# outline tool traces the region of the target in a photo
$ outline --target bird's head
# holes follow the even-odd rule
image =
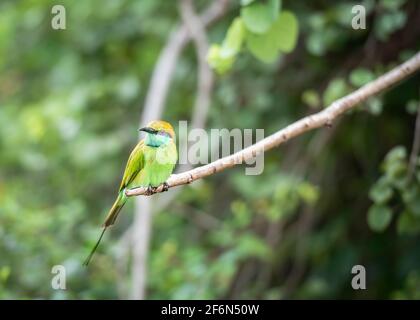
[[[141,131],[146,132],[147,136],[146,137],[146,144],[150,146],[157,147],[167,143],[171,140],[175,140],[175,132],[171,124],[166,121],[157,120],[149,122],[145,127],[138,130]]]

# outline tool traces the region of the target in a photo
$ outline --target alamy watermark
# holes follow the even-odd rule
[[[51,281],[51,285],[52,289],[57,290],[66,290],[66,270],[64,266],[62,265],[54,265],[52,268],[51,273],[54,274]]]
[[[366,290],[366,270],[364,266],[360,265],[356,265],[352,267],[351,273],[356,275],[352,277],[351,285],[354,290]]]
[[[197,165],[204,165],[215,161],[221,159],[223,164],[231,163],[232,159],[226,158],[234,153],[250,146],[264,138],[264,129],[243,129],[235,128],[230,130],[225,128],[219,129],[211,129],[207,131],[201,128],[193,128],[189,130],[187,121],[179,121],[178,133],[176,141],[179,157],[177,162],[182,165],[186,164]],[[246,165],[245,172],[246,175],[258,175],[262,173],[264,169],[264,151],[256,153],[252,153],[250,158],[243,160]],[[176,160],[168,154],[167,148],[159,148],[156,153],[156,160],[162,164],[175,164]],[[234,160],[234,164],[241,164],[242,160],[237,156]]]
[[[354,15],[352,19],[351,24],[352,28],[356,30],[362,29],[366,29],[366,8],[362,5],[357,5],[353,6],[351,11]]]
[[[241,150],[264,138],[264,129],[242,129],[235,128],[230,130],[225,128],[221,129],[210,129],[210,132],[200,128],[194,128],[188,131],[188,125],[187,121],[179,121],[179,131],[178,135],[179,147],[179,164],[184,164],[201,165],[216,161],[221,158],[225,158],[233,153]],[[258,175],[262,173],[264,168],[264,153],[262,152],[245,161],[246,165],[245,173],[248,175]],[[234,163],[240,164],[239,159]],[[255,130],[255,139],[253,139],[253,134]]]
[[[53,16],[51,21],[51,25],[54,30],[66,30],[66,8],[62,5],[54,5],[51,9],[51,13]],[[353,6],[350,13],[354,15],[351,21],[351,27],[355,30],[366,29],[366,9],[364,5],[359,4]]]
[[[54,5],[51,10],[51,14],[53,14],[53,16],[51,22],[51,27],[55,30],[65,30],[66,28],[66,10],[64,6],[62,5]]]

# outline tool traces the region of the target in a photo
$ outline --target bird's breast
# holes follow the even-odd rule
[[[157,186],[165,182],[172,172],[175,166],[177,159],[177,152],[175,144],[169,144],[164,146],[156,147],[145,146],[144,153],[144,167],[139,174],[136,180],[137,180],[138,185],[145,186],[151,185],[153,186]]]

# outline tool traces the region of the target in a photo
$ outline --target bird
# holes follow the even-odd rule
[[[129,156],[118,192],[117,198],[108,213],[102,226],[103,229],[99,238],[89,255],[84,262],[83,265],[87,266],[91,260],[107,228],[114,224],[120,212],[127,200],[126,190],[141,187],[147,188],[147,195],[153,194],[157,187],[163,184],[163,191],[167,191],[169,187],[166,181],[172,173],[175,167],[178,158],[178,154],[175,141],[176,137],[174,129],[170,123],[162,120],[154,120],[138,130],[146,133],[144,138],[140,140]]]

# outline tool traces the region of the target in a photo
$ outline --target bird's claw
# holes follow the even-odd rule
[[[145,193],[146,196],[149,196],[155,194],[157,191],[158,187],[154,187],[150,185],[149,185],[146,190]],[[168,183],[166,182],[165,181],[162,185],[162,192],[168,191],[169,187]]]
[[[162,192],[165,192],[169,190],[169,186],[167,182],[165,182],[163,183]]]
[[[149,196],[154,194],[155,193],[157,188],[155,187],[151,187],[153,186],[149,185],[146,190],[145,195]]]

